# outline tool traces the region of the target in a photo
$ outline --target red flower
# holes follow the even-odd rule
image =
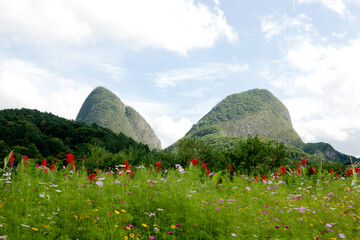
[[[8,166],[12,167],[14,162],[14,155],[12,151],[10,158],[8,165]]]
[[[202,166],[205,171],[206,169],[206,164],[203,162]]]
[[[338,174],[336,174],[335,177],[338,177]]]
[[[67,157],[66,160],[68,163],[69,164],[75,161],[74,157],[71,153],[65,156]]]
[[[196,168],[197,163],[197,159],[195,158],[191,160],[191,162]]]
[[[352,175],[353,174],[353,170],[351,168],[349,169],[348,169],[347,173],[348,175]]]
[[[53,163],[50,168],[51,171],[54,171],[55,167],[55,165]]]
[[[129,168],[129,164],[127,160],[126,160],[124,164],[125,164],[125,169],[128,170]]]
[[[155,165],[157,165],[157,170],[159,173],[160,170],[161,162],[159,162]]]
[[[300,175],[301,173],[301,168],[297,168],[299,169],[297,170]]]
[[[25,165],[28,165],[28,157],[26,156],[24,156],[25,161]]]
[[[89,175],[88,178],[90,181],[94,181],[95,177],[95,173],[93,173]]]
[[[284,175],[286,173],[286,169],[282,166],[281,165],[280,170]]]
[[[229,170],[229,171],[233,171],[232,170],[231,164],[228,166]]]
[[[311,174],[314,174],[315,173],[315,169],[311,166],[310,167]]]
[[[297,167],[301,166],[300,165],[300,162],[298,160],[297,162]]]
[[[101,169],[96,169],[97,174],[98,173],[101,173]]]
[[[295,168],[293,168],[292,173],[293,174],[295,174]]]
[[[304,157],[302,160],[302,165],[305,166],[306,164],[306,159]]]
[[[44,158],[41,165],[45,167],[47,166],[47,160],[45,159]]]
[[[264,174],[262,177],[262,180],[266,180],[267,178]]]
[[[330,169],[329,173],[333,174],[334,170],[333,172],[333,169]]]
[[[206,170],[206,173],[209,175],[210,174],[210,170]]]

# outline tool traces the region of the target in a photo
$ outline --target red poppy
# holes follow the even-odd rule
[[[12,167],[14,162],[14,155],[12,151],[10,158],[8,165],[8,166]]]
[[[353,170],[352,169],[348,169],[347,173],[348,175],[352,175],[353,174]]]
[[[89,175],[88,178],[90,181],[94,181],[95,177],[95,173],[93,173]]]
[[[304,157],[302,160],[302,165],[305,166],[306,164],[306,159]]]
[[[74,156],[70,153],[71,154],[66,155],[66,160],[68,163],[69,164],[75,161]]]
[[[157,165],[157,170],[159,173],[160,170],[161,162],[159,162],[155,165]]]
[[[301,166],[300,165],[300,162],[298,160],[297,162],[297,167]]]
[[[25,165],[28,165],[28,157],[26,156],[24,156],[25,161]]]
[[[315,169],[311,166],[310,167],[311,174],[314,174],[315,173]]]
[[[195,158],[191,160],[191,162],[196,168],[197,163],[197,159]]]
[[[264,174],[262,177],[262,180],[267,180],[267,178]]]
[[[299,169],[297,170],[300,175],[301,173],[301,168],[297,168]]]
[[[280,170],[284,175],[286,173],[286,169],[282,166],[281,165]]]
[[[334,170],[333,172],[333,169],[330,169],[329,173],[333,174]]]
[[[210,170],[206,170],[206,173],[209,175],[210,174]]]
[[[45,159],[44,158],[41,165],[45,167],[47,166],[47,160]]]
[[[128,170],[129,168],[129,164],[127,160],[126,160],[124,164],[125,164],[125,169]]]
[[[205,171],[206,169],[206,164],[203,162],[202,166]]]
[[[231,164],[228,166],[229,170],[229,171],[233,171],[232,170]]]
[[[51,171],[54,171],[55,167],[55,165],[53,163],[50,168]]]
[[[293,168],[292,173],[293,174],[295,174],[295,168]]]
[[[336,174],[335,177],[338,177],[338,174]]]

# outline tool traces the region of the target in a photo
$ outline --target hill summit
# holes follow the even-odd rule
[[[153,130],[143,117],[134,109],[129,106],[127,106],[113,93],[109,90],[103,87],[96,87],[89,95],[84,102],[76,118],[76,121],[84,122],[88,124],[96,123],[100,126],[108,128],[117,133],[122,133],[129,137],[130,137],[137,141],[148,145],[152,149],[161,149],[161,145],[160,141]]]
[[[293,128],[289,112],[283,103],[267,90],[261,89],[255,89],[244,92],[230,95],[220,102],[208,113],[195,124],[184,137],[199,137],[210,142],[216,138],[231,137],[247,137],[248,135],[255,136],[257,135],[261,138],[271,138],[289,145],[299,146],[303,144],[302,140]]]

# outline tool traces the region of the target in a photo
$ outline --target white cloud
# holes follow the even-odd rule
[[[92,43],[96,41],[112,41],[119,42],[135,49],[143,47],[163,48],[184,55],[190,50],[198,48],[211,48],[218,39],[224,38],[233,44],[237,39],[237,35],[232,27],[227,23],[223,13],[216,4],[212,9],[201,3],[196,3],[192,0],[155,0],[151,1],[143,0],[122,1],[110,0],[97,1],[93,0],[19,0],[15,1],[0,1],[0,34],[11,35],[14,40],[21,42],[31,42],[37,44],[64,42],[74,44]]]
[[[323,5],[325,7],[337,13],[342,16],[343,16],[348,13],[347,8],[345,1],[341,0],[298,0],[300,4],[301,3],[319,3]]]
[[[162,115],[162,116],[155,119],[154,124],[154,131],[156,131],[157,135],[159,138],[162,144],[163,148],[165,148],[175,142],[186,134],[187,130],[188,132],[192,126],[192,124],[187,118],[183,117],[178,121],[177,122],[175,121],[170,117],[166,115]]]
[[[265,34],[265,38],[269,41],[275,36],[279,35],[285,31],[285,30],[292,29],[300,29],[300,31],[305,32],[309,32],[313,30],[313,26],[307,22],[309,19],[306,15],[302,14],[296,17],[290,17],[286,15],[282,16],[278,16],[278,14],[272,14],[267,16],[260,19],[261,25],[261,31]]]
[[[118,82],[123,82],[127,80],[127,75],[128,75],[125,69],[121,67],[110,64],[100,63],[95,65],[100,68],[99,69],[99,70],[107,74],[108,77]]]
[[[213,81],[217,79],[225,79],[231,74],[247,71],[249,67],[248,63],[243,65],[237,64],[210,63],[203,65],[199,67],[194,67],[182,69],[178,69],[162,72],[151,74],[149,75],[158,87],[162,88],[173,87],[183,82],[188,81]]]
[[[286,54],[283,67],[279,78],[272,82],[273,85],[293,94],[295,96],[284,100],[291,114],[295,128],[305,141],[317,141],[320,139],[328,139],[340,142],[351,139],[351,134],[360,130],[360,80],[359,82],[360,70],[357,63],[360,62],[360,35],[358,38],[351,40],[346,44],[338,45],[329,44],[323,45],[309,41],[293,44],[284,50]]]
[[[332,35],[339,39],[343,39],[347,34],[347,32],[340,33],[332,32]]]
[[[46,111],[70,119],[75,119],[78,112],[83,102],[88,94],[92,89],[89,85],[75,81],[76,80],[62,78],[55,74],[40,68],[37,66],[31,63],[16,59],[4,60],[0,61],[0,109],[11,108],[26,108],[37,109],[41,111]]]

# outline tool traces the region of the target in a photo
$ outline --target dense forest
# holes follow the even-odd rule
[[[197,158],[200,163],[205,163],[208,170],[219,171],[225,166],[231,166],[236,171],[243,173],[250,173],[259,174],[266,173],[275,169],[282,165],[292,169],[303,158],[307,158],[309,164],[314,164],[323,168],[341,169],[344,165],[339,162],[328,161],[319,153],[309,154],[298,148],[270,139],[265,139],[257,137],[235,137],[230,141],[222,141],[220,137],[214,142],[207,142],[197,137],[181,139],[175,147],[163,150],[150,150],[147,145],[140,144],[121,133],[117,134],[108,129],[99,126],[95,124],[90,125],[58,117],[52,114],[26,109],[0,110],[0,157],[3,158],[8,155],[10,151],[14,151],[16,165],[25,156],[39,163],[45,158],[51,164],[57,159],[64,162],[67,154],[71,153],[75,156],[75,160],[80,162],[84,159],[84,165],[88,171],[93,171],[98,168],[105,169],[111,169],[116,165],[123,164],[126,159],[134,166],[141,165],[151,166],[158,162],[165,168],[171,168],[178,164],[186,166],[190,163],[190,159]],[[309,145],[311,151],[314,147]]]

